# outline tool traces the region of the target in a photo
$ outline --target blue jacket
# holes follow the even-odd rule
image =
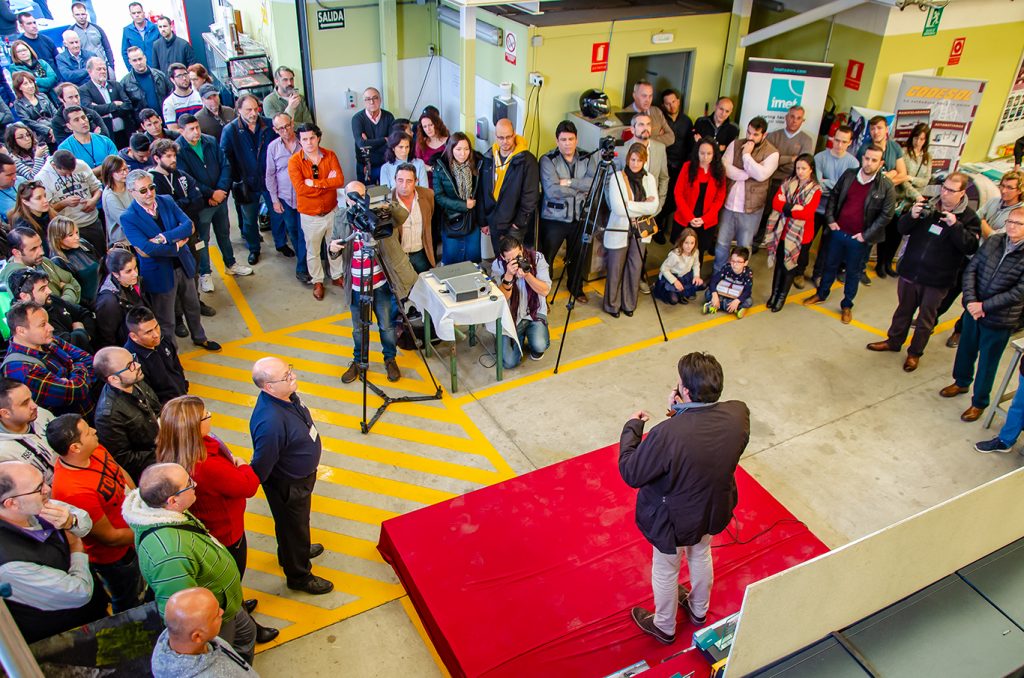
[[[196,271],[194,259],[188,246],[177,247],[175,241],[188,239],[193,230],[193,223],[170,196],[156,196],[158,213],[162,222],[162,228],[136,201],[120,216],[120,222],[126,237],[139,254],[139,269],[144,281],[145,291],[151,294],[171,292],[175,287],[173,258],[178,258],[188,279],[194,277]],[[164,244],[152,243],[150,239],[162,233],[168,241]]]
[[[129,73],[132,69],[128,59],[128,49],[132,47],[138,47],[142,49],[147,59],[147,63],[152,65],[153,57],[153,52],[152,47],[160,35],[155,23],[147,21],[144,31],[144,35],[140,35],[138,31],[132,23],[124,27],[122,34],[122,54],[124,65]]]
[[[231,187],[231,167],[227,158],[212,136],[203,134],[200,143],[203,154],[202,160],[185,140],[180,136],[176,142],[179,148],[178,157],[178,169],[192,176],[198,183],[204,199],[209,199],[216,190],[229,191]]]
[[[64,81],[73,83],[80,88],[90,81],[86,66],[88,59],[97,56],[86,50],[81,50],[78,57],[75,57],[66,49],[56,57],[57,67]]]
[[[243,181],[253,191],[266,191],[265,178],[268,145],[279,136],[273,129],[270,119],[260,116],[257,120],[255,133],[251,132],[242,119],[238,117],[222,129],[220,147],[226,156],[231,167],[233,181]]]
[[[252,469],[263,483],[270,477],[281,479],[295,479],[304,478],[316,472],[322,452],[322,441],[308,409],[301,403],[298,394],[293,394],[288,403],[261,391],[250,418],[250,430],[253,446]]]

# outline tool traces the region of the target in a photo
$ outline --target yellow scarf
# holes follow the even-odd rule
[[[492,145],[492,154],[494,161],[494,175],[493,198],[497,200],[508,168],[513,157],[519,153],[527,150],[527,142],[525,138],[516,134],[516,142],[514,147],[510,154],[502,162],[500,152],[499,145],[496,143]]]

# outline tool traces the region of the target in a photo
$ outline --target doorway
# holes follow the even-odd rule
[[[692,59],[693,51],[686,51],[629,56],[628,60],[626,86],[623,108],[632,104],[632,87],[637,80],[645,79],[653,84],[655,96],[654,103],[660,105],[660,93],[666,89],[673,88],[680,92],[682,99],[682,110],[688,110]]]

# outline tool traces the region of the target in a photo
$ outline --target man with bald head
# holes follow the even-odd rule
[[[134,534],[140,571],[153,592],[161,615],[166,615],[166,606],[171,596],[179,591],[197,586],[209,589],[216,597],[218,606],[225,611],[220,635],[249,663],[253,659],[257,628],[255,622],[242,604],[242,592],[239,571],[231,553],[210,534],[204,525],[187,510],[196,502],[196,484],[183,467],[172,462],[149,466],[142,474],[138,487],[127,494],[122,509],[122,515]]]
[[[223,611],[213,593],[206,588],[196,587],[179,591],[171,596],[166,603],[164,619],[166,627],[157,640],[151,660],[151,669],[155,678],[178,678],[182,676],[215,676],[219,678],[254,677],[258,675],[247,662],[232,649],[230,645],[218,637],[222,624]]]
[[[506,235],[512,235],[525,244],[532,246],[534,242],[534,218],[539,199],[539,165],[537,159],[530,151],[526,139],[515,133],[512,123],[507,119],[501,119],[495,125],[495,142],[484,156],[480,173],[481,195],[484,223],[481,229],[485,235],[489,235],[495,252],[499,252],[498,242]]]
[[[381,166],[385,163],[385,155],[387,139],[395,119],[392,113],[382,108],[381,92],[372,86],[363,91],[364,110],[353,116],[351,121],[354,141],[356,146],[356,159],[357,175],[368,183],[378,184]],[[368,158],[371,173],[366,177],[364,169]]]
[[[322,450],[321,439],[308,408],[302,404],[297,392],[298,382],[292,366],[274,356],[257,360],[252,369],[253,382],[260,390],[250,421],[250,431],[253,444],[252,469],[260,479],[267,501],[275,522],[278,561],[284,571],[288,588],[316,595],[325,594],[334,589],[331,582],[313,574],[311,560],[323,552],[323,545],[310,543],[310,519],[311,499]]]
[[[121,347],[104,347],[95,354],[93,364],[96,375],[105,382],[96,407],[95,423],[100,441],[132,478],[137,483],[144,469],[156,461],[156,437],[159,430],[158,420],[161,404],[154,390],[145,382],[142,365],[136,355]]]

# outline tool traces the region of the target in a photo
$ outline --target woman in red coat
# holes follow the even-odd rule
[[[190,510],[206,527],[212,536],[225,546],[234,558],[241,578],[246,570],[247,547],[244,523],[246,500],[254,496],[260,485],[258,477],[245,460],[232,454],[225,443],[211,434],[211,414],[206,409],[203,400],[197,396],[185,395],[169,400],[161,410],[156,447],[157,462],[168,462],[180,464],[189,474],[195,487],[196,499]],[[266,643],[277,637],[279,630],[257,625],[257,642]],[[257,600],[251,599],[242,602],[250,613],[255,609]]]
[[[783,307],[798,270],[798,262],[802,248],[809,247],[815,236],[814,217],[822,194],[817,179],[814,156],[804,153],[795,159],[793,175],[782,183],[772,202],[772,212],[768,219],[765,241],[765,247],[768,252],[768,266],[775,269],[773,277],[772,291],[766,306],[773,312],[779,312]]]
[[[682,166],[674,191],[676,209],[670,241],[675,242],[683,228],[692,227],[697,232],[698,240],[699,259],[702,263],[705,253],[714,251],[717,235],[718,218],[726,197],[726,178],[717,144],[712,138],[703,138],[694,147],[692,158]]]

